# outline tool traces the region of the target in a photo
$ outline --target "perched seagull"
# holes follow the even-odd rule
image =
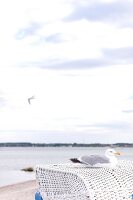
[[[118,162],[116,157],[114,156],[119,155],[120,155],[120,153],[115,151],[114,149],[107,149],[105,153],[105,155],[96,155],[82,156],[77,159],[78,158],[74,158],[70,159],[72,162],[77,163],[85,164],[89,166],[90,167],[106,167],[115,168]]]
[[[28,98],[28,103],[31,104],[31,100],[36,98],[34,97],[36,96],[31,96],[33,97]]]

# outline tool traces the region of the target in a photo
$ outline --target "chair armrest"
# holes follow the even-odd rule
[[[88,200],[89,198],[88,192],[86,186],[84,182],[80,177],[73,173],[50,169],[39,167],[37,167],[36,170],[36,179],[39,187],[39,191],[42,196],[44,199],[45,200],[44,194],[47,195],[48,199],[52,200],[59,199],[64,200],[62,199],[68,200],[66,199],[73,200],[77,200],[75,199],[82,200]]]

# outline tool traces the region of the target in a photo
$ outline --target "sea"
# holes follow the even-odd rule
[[[61,163],[65,163],[70,162],[69,158],[74,158],[83,155],[100,154],[104,154],[104,153],[107,148],[103,147],[72,147],[20,147],[1,147],[0,150],[0,187],[17,183],[29,180],[34,180],[35,178],[35,172],[25,172],[21,170],[21,169],[29,167],[33,167],[34,168],[38,165],[52,164]],[[121,152],[121,157],[120,155],[118,159],[127,160],[133,160],[133,148],[129,148],[123,147],[125,148],[116,148],[117,151]]]

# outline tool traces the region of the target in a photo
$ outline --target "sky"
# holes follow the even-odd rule
[[[52,143],[56,142],[99,143],[133,142],[133,0],[27,0],[6,0],[0,2],[0,23],[1,27],[0,34],[0,142],[19,142]],[[28,98],[34,95],[36,98],[31,100],[31,104],[28,103]]]

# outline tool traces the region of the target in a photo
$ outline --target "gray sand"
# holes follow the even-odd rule
[[[25,182],[12,185],[6,186],[0,188],[0,199],[3,200],[33,200],[35,199],[34,196],[37,189],[36,181],[34,180],[30,181]]]

